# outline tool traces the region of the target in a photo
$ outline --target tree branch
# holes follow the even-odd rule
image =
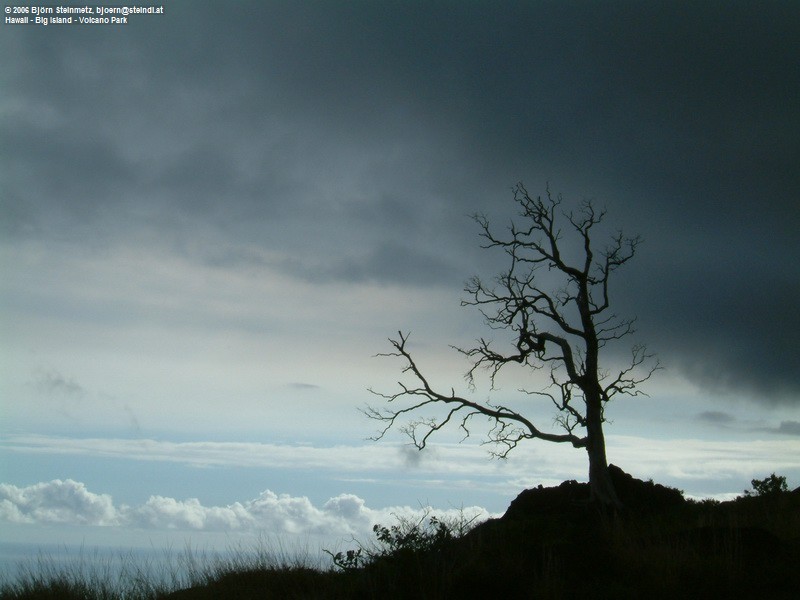
[[[400,391],[392,394],[384,394],[369,390],[374,394],[386,399],[390,403],[409,398],[420,398],[409,405],[399,408],[381,409],[367,406],[363,412],[370,418],[386,424],[373,439],[381,439],[405,415],[417,412],[433,405],[443,405],[447,407],[446,417],[440,421],[429,417],[411,421],[401,427],[401,431],[410,437],[414,445],[421,450],[425,447],[431,435],[440,430],[462,411],[460,427],[465,433],[465,437],[469,436],[469,419],[478,415],[486,417],[494,423],[489,436],[491,443],[507,446],[505,450],[495,456],[504,456],[523,439],[539,439],[560,443],[569,443],[576,447],[584,447],[586,440],[573,434],[555,434],[541,431],[529,420],[517,412],[504,406],[482,405],[456,395],[453,389],[448,395],[435,391],[420,370],[406,348],[408,336],[398,332],[398,339],[389,339],[396,352],[378,355],[404,358],[406,365],[402,372],[412,374],[418,383],[417,387],[410,387],[398,381]]]

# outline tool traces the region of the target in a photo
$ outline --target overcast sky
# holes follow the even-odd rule
[[[456,431],[419,455],[398,435],[373,443],[374,426],[357,409],[378,400],[366,390],[393,391],[403,365],[374,355],[388,350],[387,336],[410,330],[410,347],[439,386],[468,392],[462,377],[469,365],[449,348],[488,334],[476,310],[459,307],[464,281],[475,274],[489,278],[507,266],[503,256],[482,249],[471,213],[482,212],[501,230],[515,214],[511,187],[523,180],[533,195],[551,189],[573,208],[586,199],[608,209],[606,235],[619,228],[645,241],[613,282],[612,301],[618,314],[638,318],[634,342],[646,343],[665,367],[644,387],[651,397],[614,402],[607,410],[609,459],[635,475],[678,487],[695,496],[734,494],[775,470],[800,486],[800,310],[800,65],[800,6],[790,2],[215,2],[169,0],[163,16],[132,15],[127,26],[1,26],[0,113],[1,338],[0,507],[6,541],[88,539],[113,531],[117,543],[164,531],[356,535],[392,513],[431,504],[441,511],[465,506],[500,514],[524,487],[587,477],[586,455],[577,450],[530,442],[504,462],[491,461],[477,442],[459,445]],[[475,397],[507,401],[536,377],[516,371],[497,392],[479,384]],[[547,429],[554,418],[549,406],[532,403],[529,412]]]

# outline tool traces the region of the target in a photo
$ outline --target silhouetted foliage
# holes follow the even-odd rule
[[[777,494],[788,492],[788,486],[785,476],[777,476],[774,472],[771,475],[761,480],[757,479],[750,480],[753,490],[744,490],[745,496],[773,496]]]
[[[397,524],[388,526],[377,524],[372,527],[377,543],[372,545],[361,545],[357,548],[334,554],[327,550],[335,566],[345,571],[362,568],[379,561],[396,560],[405,557],[443,550],[453,540],[464,536],[472,527],[477,517],[467,518],[463,513],[458,520],[446,520],[426,513],[416,520],[401,518]]]

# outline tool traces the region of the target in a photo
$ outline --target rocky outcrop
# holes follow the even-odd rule
[[[573,480],[568,480],[556,487],[546,488],[542,486],[522,491],[511,503],[503,517],[504,520],[524,520],[534,516],[538,517],[549,514],[560,514],[588,508],[590,504],[590,489],[588,483],[579,483]],[[659,512],[676,508],[686,503],[681,491],[648,481],[640,481],[613,464],[609,466],[610,475],[625,512],[634,512],[638,514]]]

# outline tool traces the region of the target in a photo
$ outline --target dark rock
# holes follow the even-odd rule
[[[651,514],[666,511],[681,506],[686,502],[680,490],[653,483],[653,481],[644,481],[634,478],[612,463],[609,467],[609,472],[614,486],[625,511]]]
[[[512,501],[502,520],[523,520],[535,516],[558,513],[563,513],[575,508],[584,507],[588,504],[590,497],[590,492],[588,484],[578,482],[574,480],[562,482],[559,486],[546,488],[542,486],[532,489],[524,490]]]
[[[545,515],[585,512],[589,506],[591,494],[589,484],[568,480],[556,487],[546,488],[542,486],[522,491],[512,502],[504,515],[502,520],[522,520]],[[650,514],[670,510],[686,503],[681,491],[648,481],[640,481],[613,464],[608,466],[611,478],[625,512],[646,513]]]

